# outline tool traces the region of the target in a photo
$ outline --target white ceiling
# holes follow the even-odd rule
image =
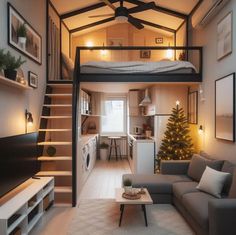
[[[143,12],[132,14],[133,16],[141,19],[147,21],[167,27],[174,29],[176,29],[180,26],[184,19],[182,19],[162,13],[152,10],[148,10]],[[114,13],[114,12],[109,6],[105,6],[95,10],[87,12],[65,19],[64,21],[70,30],[76,28],[83,26],[105,19],[110,17],[89,18],[89,16],[96,15]],[[79,9],[101,2],[100,0],[50,0],[60,14],[67,13]],[[162,7],[182,13],[189,14],[195,5],[197,4],[198,0],[155,0],[156,5]],[[90,28],[81,32],[82,33],[89,32],[105,26],[105,25],[109,25],[116,24],[116,20],[103,25]],[[124,6],[128,8],[134,7],[135,5],[125,2],[124,1]],[[114,3],[115,7],[119,7],[119,3]],[[152,27],[148,27],[150,29],[156,31],[156,29]],[[151,0],[146,0],[142,2],[151,2]]]

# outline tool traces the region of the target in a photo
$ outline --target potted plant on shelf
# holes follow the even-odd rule
[[[123,183],[124,187],[124,192],[127,194],[132,194],[132,183],[131,179],[127,178],[128,179],[125,179]]]
[[[17,59],[8,51],[6,55],[5,53],[4,60],[4,71],[5,77],[10,79],[12,80],[16,80],[17,74],[17,69],[21,67],[20,66],[26,62],[22,60],[21,56]]]
[[[4,57],[5,59],[4,49],[0,49],[0,75],[2,75],[2,71],[4,68]]]
[[[17,28],[17,32],[18,42],[20,46],[24,49],[25,49],[26,42],[27,38],[27,32],[25,23],[23,24],[22,24]]]
[[[109,145],[106,143],[104,142],[100,144],[100,159],[104,161],[107,160],[108,152]]]

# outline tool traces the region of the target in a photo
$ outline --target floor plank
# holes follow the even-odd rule
[[[106,161],[97,161],[95,166],[83,188],[78,200],[86,199],[90,199],[115,198],[115,188],[120,187],[121,183],[122,175],[131,172],[130,169],[129,164],[127,160],[122,160],[116,161],[112,159],[110,162]],[[68,230],[69,223],[74,217],[77,210],[76,208],[60,207],[54,207],[47,212],[41,221],[30,234],[33,235],[66,235]]]

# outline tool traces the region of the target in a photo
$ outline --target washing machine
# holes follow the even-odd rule
[[[91,162],[92,167],[91,165],[92,169],[93,169],[95,165],[97,156],[97,138],[96,137],[91,140],[92,144],[92,164]]]
[[[87,178],[88,174],[86,164],[87,159],[91,158],[90,157],[88,144],[87,144],[83,146],[82,151],[82,184],[84,184]]]

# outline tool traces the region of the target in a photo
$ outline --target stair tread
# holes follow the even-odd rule
[[[42,106],[49,107],[70,107],[73,105],[71,104],[45,104]]]
[[[66,131],[64,132],[68,131],[72,131],[72,129],[39,129],[39,132],[42,131],[40,132],[45,131],[52,131],[53,132],[54,131],[56,132],[59,131],[57,132],[62,131],[62,132]]]
[[[54,190],[56,194],[57,193],[72,193],[72,187],[68,186],[55,186]]]
[[[65,141],[56,141],[58,142],[51,141],[47,141],[49,142],[46,141],[44,142],[39,142],[38,144],[39,146],[46,145],[70,145],[73,143],[71,142],[67,141],[63,142]]]
[[[45,96],[72,96],[72,94],[70,93],[54,93],[50,94],[45,94]]]
[[[68,117],[68,119],[73,117],[68,115],[69,116],[55,116],[51,115],[53,116],[41,116],[41,118],[50,119],[67,119]]]
[[[42,161],[68,161],[66,160],[71,161],[72,159],[72,157],[70,156],[51,156],[53,157],[47,156],[41,156],[37,158],[39,159],[37,160]]]
[[[38,176],[71,176],[72,174],[72,172],[70,171],[41,171],[36,174]]]

